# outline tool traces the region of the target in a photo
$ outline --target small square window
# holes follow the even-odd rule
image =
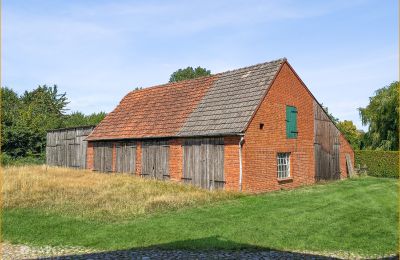
[[[277,156],[277,175],[278,179],[282,179],[290,177],[290,153],[278,153]]]

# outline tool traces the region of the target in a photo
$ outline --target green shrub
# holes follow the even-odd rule
[[[361,166],[366,165],[368,169],[368,175],[378,177],[384,177],[399,178],[399,151],[389,151],[367,150],[359,150],[355,152],[355,166],[359,165]]]
[[[33,165],[44,164],[45,162],[45,156],[44,154],[36,155],[37,156],[32,155],[23,157],[13,157],[6,153],[2,153],[1,156],[1,165],[4,166],[16,166],[29,165]]]

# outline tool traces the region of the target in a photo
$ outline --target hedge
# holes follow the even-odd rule
[[[399,178],[399,151],[388,151],[366,150],[359,150],[355,152],[355,166],[357,167],[358,165],[362,166],[366,165],[368,169],[368,175],[378,177],[382,177]]]
[[[35,156],[33,156],[19,157],[15,158],[5,153],[2,153],[1,156],[1,165],[4,166],[17,166],[30,165],[34,164],[35,165],[40,164],[44,164],[45,162],[45,155],[43,154]]]

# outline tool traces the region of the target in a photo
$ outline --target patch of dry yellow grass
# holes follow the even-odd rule
[[[78,170],[63,168],[40,166],[23,166],[3,168],[4,182],[2,193],[5,208],[40,208],[44,210],[53,211],[76,217],[83,217],[93,219],[127,219],[135,216],[172,209],[176,209],[188,206],[200,205],[215,201],[233,198],[241,195],[237,193],[222,191],[211,192],[187,185],[176,183],[146,179],[135,176],[120,174],[111,174],[97,173],[85,170]]]

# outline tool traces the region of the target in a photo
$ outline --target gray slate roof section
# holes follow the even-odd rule
[[[185,122],[178,136],[202,136],[233,134],[238,134],[243,133],[247,124],[250,120],[257,107],[285,59],[277,60],[219,74],[217,80],[204,96],[195,109]]]

